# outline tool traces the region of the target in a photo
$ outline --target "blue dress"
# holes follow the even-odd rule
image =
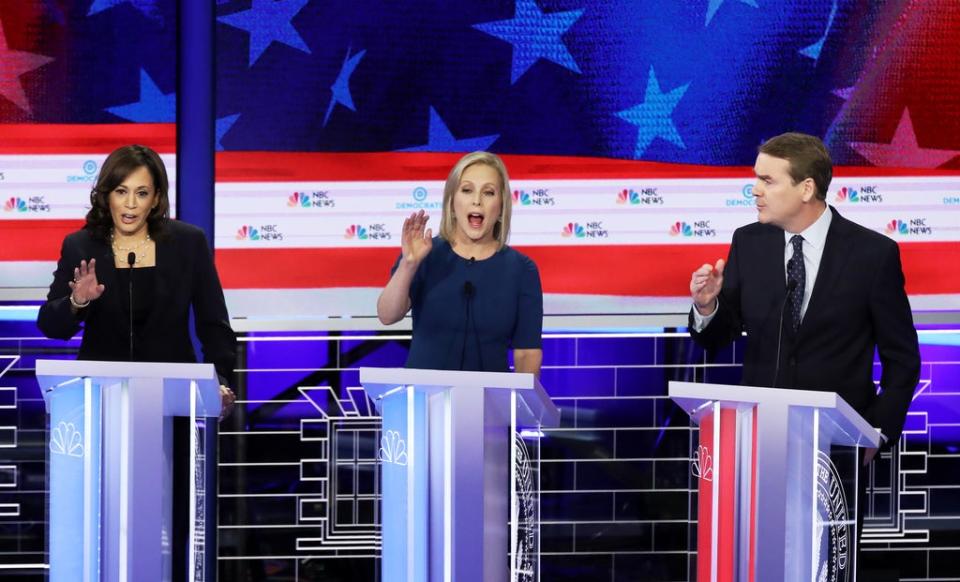
[[[449,242],[439,237],[434,237],[432,250],[420,265],[411,284],[409,295],[411,301],[413,325],[413,339],[406,364],[408,368],[444,369],[479,371],[509,371],[507,355],[509,349],[541,349],[543,298],[538,269],[532,260],[510,247],[505,247],[483,261],[465,259],[454,252]],[[393,267],[393,273],[402,259],[402,254]]]

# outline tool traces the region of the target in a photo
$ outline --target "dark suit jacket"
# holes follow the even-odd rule
[[[196,332],[201,343],[205,362],[213,363],[224,384],[232,386],[236,352],[236,338],[230,326],[223,293],[203,231],[192,225],[172,220],[167,222],[162,234],[156,237],[156,277],[155,302],[143,330],[135,339],[142,360],[164,362],[197,362],[188,329],[189,311],[193,306]],[[69,234],[64,240],[59,261],[46,301],[39,310],[38,327],[49,338],[70,339],[83,327],[84,333],[78,357],[85,360],[125,361],[129,356],[129,322],[126,308],[127,294],[120,287],[110,244],[96,239],[85,229]],[[106,286],[103,295],[75,315],[71,312],[69,283],[80,261],[95,258],[98,281]]]
[[[722,347],[747,331],[742,383],[747,385],[835,391],[887,437],[890,445],[898,441],[919,375],[920,359],[917,335],[905,290],[899,250],[895,241],[843,218],[833,207],[833,214],[812,295],[798,332],[794,335],[785,313],[779,367],[777,371],[778,326],[786,292],[784,254],[785,241],[783,229],[758,223],[738,228],[733,237],[716,315],[700,334],[693,330],[693,312],[690,321],[692,339],[707,349]],[[882,369],[879,398],[872,380],[875,347],[879,353]]]

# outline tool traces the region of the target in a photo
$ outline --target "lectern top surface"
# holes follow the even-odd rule
[[[213,364],[150,362],[128,362],[77,360],[36,360],[36,374],[42,390],[46,391],[76,378],[87,377],[100,379],[147,378],[174,380],[194,380],[201,383],[212,382],[219,383]]]
[[[366,393],[376,402],[392,394],[402,387],[410,386],[426,390],[461,389],[511,390],[517,392],[519,399],[523,402],[524,417],[535,419],[541,426],[548,427],[558,425],[560,413],[549,397],[536,377],[528,373],[459,371],[403,368],[360,368],[360,380]]]
[[[842,401],[836,393],[830,391],[789,389],[753,386],[716,384],[688,382],[673,382],[669,382],[668,395],[672,398],[700,398],[706,401],[732,401],[748,403],[777,402],[792,406],[835,406],[838,399]]]
[[[733,385],[681,382],[669,382],[667,395],[697,421],[706,407],[711,404],[718,402],[722,405],[757,405],[761,407],[799,407],[820,409],[826,415],[838,426],[842,427],[848,434],[865,439],[867,443],[876,446],[879,442],[878,430],[874,428],[848,403],[844,399],[834,392],[822,390],[805,390]]]
[[[487,372],[402,368],[360,368],[361,383],[365,385],[386,384],[393,386],[400,384],[422,386],[450,387],[455,386],[473,386],[489,388],[502,388],[518,390],[531,390],[541,386],[533,374],[505,372]]]

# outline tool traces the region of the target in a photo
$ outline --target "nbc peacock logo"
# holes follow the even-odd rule
[[[935,226],[928,223],[927,217],[913,217],[905,219],[893,219],[886,224],[885,229],[886,234],[891,235],[915,237],[916,236],[930,236],[934,235]]]
[[[298,207],[309,208],[311,205],[311,197],[304,192],[295,192],[289,196],[287,202],[288,207]]]
[[[677,221],[670,227],[669,234],[672,236],[680,236],[689,237],[693,236],[693,227],[685,222]]]
[[[8,212],[27,212],[28,209],[26,201],[18,197],[11,197],[5,202],[4,206],[4,210]]]
[[[236,236],[236,240],[247,240],[256,241],[260,240],[260,234],[257,228],[247,225],[245,225],[238,229]]]
[[[835,198],[835,202],[840,203],[851,203],[856,204],[860,203],[867,204],[879,204],[883,203],[883,196],[878,185],[870,184],[865,185],[860,185],[856,188],[844,186],[839,189]]]
[[[894,219],[887,223],[885,230],[886,230],[887,234],[897,234],[904,235],[908,234],[909,230],[907,223],[903,221],[898,219]]]
[[[407,459],[406,444],[398,431],[388,430],[383,433],[380,441],[381,445],[378,452],[378,459],[383,463],[391,463],[403,466],[407,465]]]
[[[855,203],[859,202],[859,193],[856,189],[845,187],[841,187],[837,193],[836,200],[838,202],[848,202]]]
[[[623,189],[618,193],[617,198],[617,204],[627,204],[636,205],[640,204],[640,196],[638,192],[632,189]]]
[[[80,458],[84,457],[83,435],[74,424],[61,421],[58,426],[51,430],[49,447],[52,453],[57,454]]]
[[[531,204],[531,197],[529,193],[523,190],[514,190],[512,195],[514,203],[522,205],[527,206]]]
[[[575,222],[571,222],[564,226],[561,233],[563,237],[583,238],[586,236],[586,232],[583,226]]]
[[[697,450],[694,454],[691,465],[691,472],[693,476],[705,481],[712,481],[713,476],[712,457],[708,448],[703,445],[699,445]]]
[[[291,208],[332,208],[336,206],[336,201],[330,190],[316,190],[314,191],[296,191],[287,197],[287,206]]]
[[[353,239],[366,240],[368,237],[367,229],[359,224],[354,224],[346,228],[344,238],[349,239]]]
[[[550,192],[550,188],[537,187],[539,188],[531,188],[529,191],[522,189],[513,190],[512,194],[513,202],[521,206],[544,207],[554,207],[558,204],[557,200]]]
[[[616,204],[636,206],[662,206],[665,202],[665,197],[660,191],[658,187],[650,186],[644,186],[636,188],[625,188],[617,192]]]

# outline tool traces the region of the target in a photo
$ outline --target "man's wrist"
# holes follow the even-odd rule
[[[708,316],[712,314],[716,311],[717,307],[717,299],[715,299],[706,306],[701,306],[699,303],[695,302],[694,303],[695,308],[700,315],[704,317]]]

